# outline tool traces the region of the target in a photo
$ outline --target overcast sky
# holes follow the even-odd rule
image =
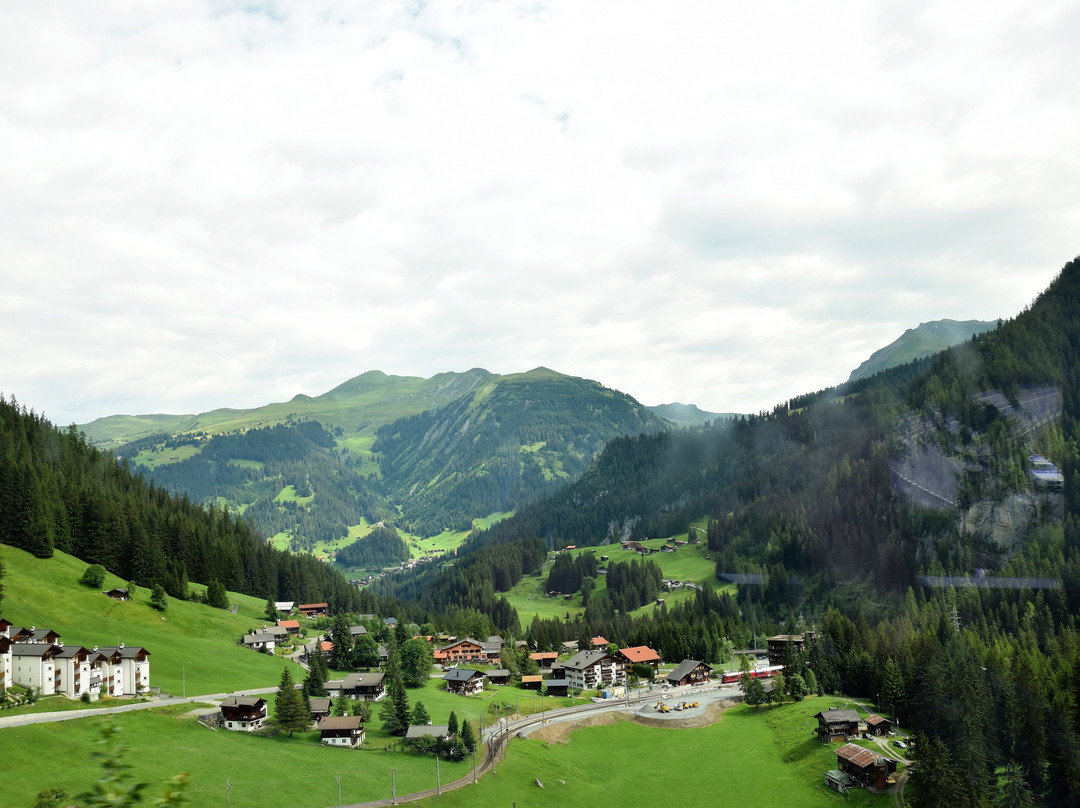
[[[1015,317],[1080,250],[1080,6],[1074,2],[785,2],[403,1],[234,3],[169,0],[28,3],[0,0],[0,390],[62,425],[115,413],[200,412],[221,406],[248,407],[326,391],[365,370],[420,376],[479,367],[510,374],[541,365],[603,382],[649,404],[683,401],[714,411],[752,412],[844,380],[859,363],[921,321]]]

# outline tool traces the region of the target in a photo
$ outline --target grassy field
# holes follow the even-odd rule
[[[538,739],[512,740],[505,761],[477,784],[419,804],[441,808],[501,806],[563,806],[573,801],[669,808],[676,793],[681,805],[744,805],[762,808],[797,806],[892,806],[893,798],[854,791],[845,798],[821,787],[822,772],[835,766],[837,744],[823,745],[810,732],[824,699],[809,699],[801,703],[757,710],[740,706],[726,712],[720,723],[692,730],[648,728],[629,722],[574,730],[566,744],[549,744]],[[434,757],[386,751],[388,739],[373,727],[363,750],[355,751],[319,747],[315,731],[268,738],[206,729],[174,708],[158,709],[111,718],[124,745],[138,752],[127,756],[134,778],[153,784],[152,795],[160,782],[182,771],[190,772],[192,805],[224,804],[227,781],[232,785],[230,804],[238,808],[276,806],[323,808],[337,804],[336,773],[341,775],[343,803],[390,797],[392,770],[399,795],[436,786]],[[7,796],[13,805],[28,805],[44,785],[61,785],[75,796],[101,773],[88,754],[100,741],[101,718],[64,723],[64,755],[44,754],[56,745],[56,726],[31,726],[4,730]],[[433,686],[409,693],[412,704],[419,693],[435,722],[443,722],[450,709],[478,724],[479,710],[504,693],[472,699],[436,693]],[[444,784],[471,771],[471,762],[439,762]]]
[[[550,744],[534,739],[512,741],[504,762],[479,784],[416,804],[440,808],[517,805],[521,808],[575,804],[632,805],[644,808],[679,806],[752,806],[756,808],[814,808],[818,806],[893,806],[892,795],[876,796],[857,790],[844,797],[822,787],[823,772],[836,766],[835,745],[824,745],[811,736],[807,724],[821,707],[815,698],[799,704],[757,711],[740,706],[725,713],[723,719],[712,726],[694,729],[651,729],[629,722],[575,730],[566,744]],[[545,786],[541,789],[534,783],[538,778]]]
[[[150,653],[150,683],[164,692],[180,694],[185,682],[188,694],[224,692],[246,688],[277,686],[282,663],[236,644],[244,633],[265,623],[265,601],[229,592],[230,601],[238,606],[237,614],[171,598],[165,614],[149,606],[150,590],[138,589],[132,601],[118,602],[77,582],[88,565],[61,552],[51,559],[38,559],[19,549],[4,545],[1,552],[6,566],[2,615],[15,625],[49,627],[58,632],[65,643],[88,646],[125,644],[145,646]],[[126,587],[128,583],[110,574],[103,588]]]

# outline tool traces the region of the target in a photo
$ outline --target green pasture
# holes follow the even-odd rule
[[[182,461],[194,456],[200,452],[202,447],[197,445],[186,444],[176,447],[164,447],[160,449],[149,449],[139,452],[133,460],[133,464],[146,466],[151,470],[161,466]]]
[[[51,559],[39,559],[22,550],[4,545],[1,552],[6,566],[2,615],[16,625],[48,627],[58,632],[63,642],[90,647],[123,644],[144,646],[150,653],[150,685],[180,696],[185,679],[188,694],[229,692],[238,689],[277,686],[282,662],[236,644],[243,634],[266,623],[264,600],[229,592],[230,602],[238,606],[237,614],[171,598],[164,614],[149,606],[150,589],[138,588],[132,601],[119,602],[77,582],[88,565],[60,551]],[[128,586],[126,582],[108,573],[103,589]],[[206,589],[201,585],[191,584],[193,590]]]
[[[835,744],[825,745],[810,735],[806,722],[820,707],[816,698],[801,703],[758,710],[741,706],[725,712],[722,720],[708,727],[689,729],[648,728],[629,722],[575,730],[566,744],[548,744],[535,739],[512,740],[505,761],[477,784],[416,805],[444,808],[512,805],[522,808],[576,804],[633,805],[642,808],[669,808],[674,804],[690,806],[753,806],[757,808],[815,808],[819,806],[893,806],[893,795],[876,796],[860,790],[841,796],[822,786],[823,772],[836,767]]]

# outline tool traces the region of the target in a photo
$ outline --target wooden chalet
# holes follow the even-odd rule
[[[104,592],[105,595],[117,601],[127,601],[130,597],[129,590],[124,588],[114,588]]]
[[[469,695],[476,694],[482,691],[484,686],[484,674],[478,670],[466,668],[456,668],[445,672],[443,678],[446,683],[447,692],[463,695]]]
[[[309,697],[310,711],[313,719],[317,722],[321,719],[330,715],[331,709],[331,698],[327,697]]]
[[[255,731],[265,726],[267,719],[267,701],[259,696],[237,696],[233,695],[225,698],[220,706],[223,724],[226,729],[237,731]]]
[[[893,731],[894,723],[889,719],[876,715],[871,715],[866,720],[867,731],[872,735],[881,736],[887,735]]]
[[[569,695],[569,691],[570,681],[564,678],[550,679],[545,682],[545,691],[546,695],[556,697],[565,697]]]
[[[695,685],[709,681],[712,669],[707,663],[695,660],[683,660],[666,678],[667,683],[672,686]]]
[[[814,716],[818,721],[817,733],[823,742],[828,742],[836,740],[845,740],[850,737],[857,737],[859,730],[860,719],[856,710],[832,708],[818,713]]]
[[[277,626],[284,628],[289,635],[298,635],[300,630],[299,620],[291,619],[289,620],[280,620],[277,622]]]
[[[308,618],[312,618],[326,616],[328,609],[328,603],[311,603],[309,604],[301,604],[296,608],[302,615]]]
[[[521,681],[521,689],[540,691],[543,686],[543,675],[523,675]]]
[[[891,776],[896,771],[897,763],[894,759],[884,757],[877,752],[852,743],[848,743],[836,750],[838,769],[860,784],[882,791],[895,782]]]
[[[359,716],[327,716],[320,720],[318,726],[321,744],[355,749],[360,747],[365,738],[365,730],[363,724],[363,719]]]
[[[510,683],[510,671],[507,669],[493,669],[485,672],[484,675],[489,682],[494,685],[505,685]]]

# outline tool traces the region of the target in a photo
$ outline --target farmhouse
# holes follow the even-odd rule
[[[233,696],[225,697],[221,705],[221,714],[223,723],[226,729],[237,731],[252,731],[260,729],[266,724],[267,716],[267,701],[259,696]]]
[[[820,712],[814,716],[818,721],[817,733],[823,742],[829,742],[835,740],[845,740],[849,737],[854,737],[858,735],[859,716],[855,710],[848,709],[844,710],[834,708]]]
[[[124,588],[114,588],[104,592],[104,594],[113,599],[119,601],[125,601],[129,600],[129,590]]]
[[[579,690],[596,689],[615,684],[618,676],[618,666],[614,657],[605,651],[593,650],[588,650],[579,652],[562,664],[562,669],[565,675],[569,680],[571,687]]]
[[[276,623],[279,627],[284,628],[289,635],[298,635],[300,630],[299,620],[292,619],[290,620],[280,620]]]
[[[359,748],[365,739],[365,730],[363,724],[363,719],[359,716],[327,716],[319,720],[318,727],[320,734],[320,744],[350,748]]]
[[[896,771],[897,765],[896,761],[882,756],[876,752],[851,743],[848,743],[836,750],[838,769],[848,775],[854,781],[879,790],[884,790],[895,781],[890,776]]]
[[[470,695],[482,692],[484,685],[484,674],[477,670],[466,668],[458,668],[447,671],[443,678],[446,683],[447,691],[453,693],[461,695]]]
[[[666,678],[667,683],[673,686],[694,685],[709,681],[712,669],[708,664],[695,660],[683,660]]]

